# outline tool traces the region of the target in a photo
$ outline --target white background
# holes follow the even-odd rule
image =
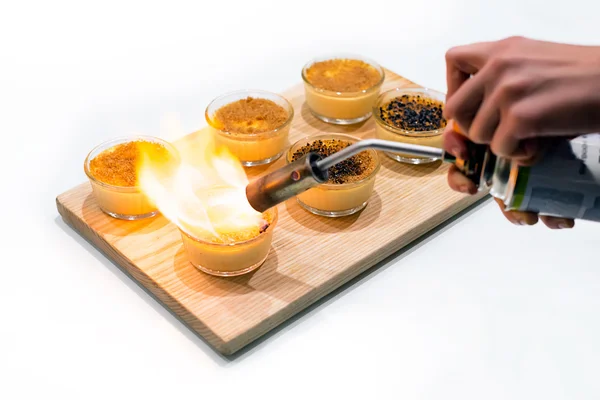
[[[235,398],[289,399],[591,399],[600,397],[600,303],[599,226],[581,223],[571,232],[550,232],[541,227],[517,228],[504,221],[490,201],[460,217],[285,326],[234,360],[221,358],[59,219],[54,203],[54,196],[85,180],[82,164],[89,149],[108,138],[135,133],[175,137],[203,126],[203,111],[209,100],[226,91],[251,87],[279,92],[299,81],[301,65],[318,54],[347,51],[362,54],[423,85],[445,91],[444,53],[450,46],[518,34],[565,42],[600,43],[598,1],[509,0],[281,1],[195,1],[191,2],[87,1],[4,1],[0,7],[0,115],[2,195],[0,301],[0,399]]]

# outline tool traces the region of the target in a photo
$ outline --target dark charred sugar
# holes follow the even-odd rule
[[[391,100],[379,109],[381,119],[389,125],[395,128],[408,131],[423,132],[441,129],[445,127],[447,123],[443,116],[443,102],[420,95],[402,95]]]
[[[328,170],[329,178],[327,183],[340,184],[355,182],[370,174],[375,167],[376,162],[368,151],[364,151],[335,165]],[[301,147],[292,156],[292,162],[310,152],[317,153],[322,159],[343,149],[351,144],[351,142],[337,139],[329,139],[325,140],[316,140]]]

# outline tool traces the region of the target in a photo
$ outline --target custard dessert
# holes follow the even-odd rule
[[[205,113],[206,119],[213,133],[216,144],[225,146],[241,161],[244,166],[253,166],[271,163],[281,156],[288,142],[288,136],[291,123],[294,114],[293,107],[285,98],[273,93],[258,91],[239,91],[216,98],[207,108]]]
[[[156,207],[139,188],[138,175],[139,169],[142,163],[148,163],[162,169],[170,168],[178,163],[177,151],[168,143],[160,139],[147,136],[139,136],[132,138],[122,138],[103,143],[91,151],[84,164],[84,170],[89,179],[92,186],[93,192],[100,209],[110,216],[121,219],[132,220],[151,217],[159,213]]]
[[[334,57],[311,61],[303,68],[302,75],[304,81],[306,102],[313,115],[326,122],[343,125],[359,123],[369,118],[372,112],[372,107],[378,95],[385,76],[383,69],[373,61],[355,56],[336,56]]]
[[[443,116],[445,94],[430,89],[420,88],[413,88],[409,89],[397,88],[381,94],[373,108],[376,122],[376,136],[381,139],[439,148],[442,148],[442,134],[447,123]],[[397,161],[413,164],[418,164],[434,162],[436,158],[419,157],[411,155],[386,152],[387,156]]]
[[[376,152],[372,150],[366,150],[330,168],[328,172],[328,181],[297,195],[297,201],[303,208],[317,215],[332,217],[339,217],[353,214],[361,210],[366,206],[374,188],[375,178],[380,166]],[[301,139],[289,149],[287,157],[288,163],[295,161],[311,151],[324,158],[360,140],[344,134],[330,134]]]
[[[207,232],[199,232],[183,225],[180,230],[186,254],[190,262],[198,269],[211,275],[220,276],[238,276],[252,271],[260,267],[269,255],[273,234],[278,218],[277,208],[273,208],[263,213],[261,221],[255,226],[239,231],[233,230],[219,229],[218,235]]]

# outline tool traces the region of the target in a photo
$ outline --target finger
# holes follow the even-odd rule
[[[538,162],[544,156],[547,151],[561,141],[567,139],[571,139],[575,137],[568,136],[560,138],[554,137],[537,137],[521,139],[519,137],[511,136],[511,132],[502,131],[499,126],[497,130],[490,146],[493,153],[497,155],[510,158],[516,161],[519,165],[526,166],[530,166]],[[513,151],[511,146],[506,146],[502,149],[498,148],[505,139],[510,142],[515,141],[516,147]],[[510,135],[504,138],[503,135]]]
[[[598,132],[598,124],[600,124],[600,115],[596,101],[593,106],[590,102],[582,101],[580,93],[574,90],[563,90],[559,93],[548,94],[548,90],[540,90],[525,97],[512,107],[512,112],[520,124],[528,127],[517,132],[521,139],[539,136],[552,137],[579,136],[579,135]]]
[[[448,88],[447,93],[447,100],[450,99],[462,84],[468,80],[470,76],[478,72],[485,63],[490,54],[490,50],[492,46],[492,42],[484,42],[468,45],[455,47],[449,50],[446,54],[446,75]]]
[[[516,150],[511,156],[512,159],[522,166],[530,166],[538,162],[542,157],[546,150],[546,147],[540,144],[542,142],[538,139],[534,138],[520,141]]]
[[[463,83],[467,81],[470,78],[471,74],[463,71],[456,66],[447,61],[446,68],[447,92],[446,97],[446,101],[448,101]]]
[[[468,158],[467,145],[468,139],[462,134],[458,132],[454,129],[453,121],[450,121],[444,132],[442,137],[443,143],[443,149],[451,154],[456,157],[464,159]]]
[[[555,96],[538,94],[529,96],[514,104],[508,109],[503,111],[500,117],[501,121],[494,135],[491,145],[492,151],[499,156],[512,157],[519,154],[520,141],[537,137],[552,138],[573,138],[582,134],[596,132],[589,125],[590,117],[586,110],[580,111],[571,110],[565,114],[565,110],[556,105]],[[567,100],[563,97],[560,105],[568,104]],[[566,127],[568,123],[572,123],[570,127]]]
[[[570,229],[574,227],[575,223],[573,219],[554,217],[546,216],[540,216],[541,221],[550,229]]]
[[[524,156],[522,157],[516,156],[515,161],[521,166],[529,166],[533,165],[541,160],[547,152],[550,149],[560,142],[566,139],[572,139],[572,137],[560,138],[550,137],[546,138],[522,139],[520,147],[525,147],[524,153],[530,153],[529,157]]]
[[[505,209],[505,206],[501,199],[493,198],[499,206],[501,211],[507,220],[516,225],[535,225],[538,221],[538,215],[534,213],[518,211],[509,211]]]
[[[497,156],[511,158],[519,154],[520,139],[519,132],[528,127],[520,125],[519,121],[512,116],[500,114],[500,122],[494,134],[490,144],[491,151]]]
[[[444,116],[448,119],[453,119],[463,131],[470,137],[470,129],[472,122],[478,111],[484,98],[485,90],[483,75],[478,74],[466,81],[454,94],[451,98],[447,99],[444,109]]]
[[[448,172],[448,183],[450,188],[456,191],[467,194],[473,194],[477,193],[477,188],[474,182],[473,182],[462,173],[455,165],[451,165]]]
[[[489,144],[492,140],[494,134],[500,122],[500,114],[496,103],[491,100],[490,98],[484,97],[483,102],[471,124],[469,131],[469,138],[475,142],[480,143]]]

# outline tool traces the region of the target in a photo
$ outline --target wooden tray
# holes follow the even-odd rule
[[[317,217],[300,208],[294,199],[279,206],[280,218],[274,237],[272,250],[265,264],[252,274],[234,278],[215,278],[199,272],[186,260],[179,231],[162,216],[134,222],[116,220],[102,213],[95,202],[89,183],[84,183],[57,197],[57,207],[64,220],[158,298],[167,307],[220,352],[227,355],[232,354],[316,301],[478,200],[481,196],[468,197],[451,191],[446,185],[446,166],[439,163],[423,166],[402,165],[380,154],[382,166],[376,181],[375,192],[365,210],[357,215],[336,219]],[[363,138],[373,136],[375,123],[372,118],[362,124],[349,127],[329,125],[314,118],[305,106],[303,86],[298,85],[282,93],[294,106],[296,113],[290,133],[290,141],[321,132],[340,132]],[[388,70],[383,89],[418,86]],[[270,167],[250,169],[248,174],[255,175],[284,164],[283,158]],[[203,131],[198,131],[180,139],[184,142]]]

